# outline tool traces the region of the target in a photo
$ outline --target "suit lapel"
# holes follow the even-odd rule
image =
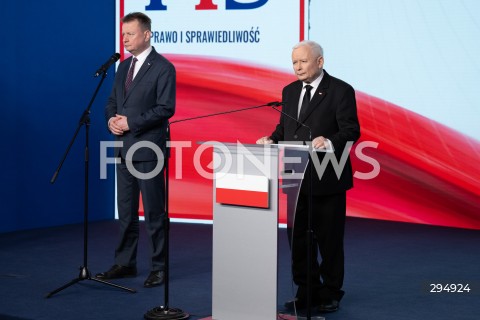
[[[125,84],[128,73],[129,67],[131,63],[131,61],[133,57],[131,57],[126,60],[125,59],[125,63],[128,67],[127,66],[124,72],[123,70],[123,74],[121,76],[121,91],[124,98],[125,100]]]
[[[298,104],[303,86],[302,82],[301,81],[297,81],[297,83],[291,92],[293,93],[290,98],[291,103],[288,105],[291,105],[291,112],[288,112],[290,116],[295,117],[293,118],[298,119],[298,115],[299,111],[298,108]]]
[[[135,88],[145,75],[153,64],[153,61],[156,54],[157,54],[154,48],[152,48],[152,51],[148,56],[138,72],[133,81],[125,97],[125,101],[129,96],[135,89]],[[126,79],[126,75],[124,81],[124,83]]]

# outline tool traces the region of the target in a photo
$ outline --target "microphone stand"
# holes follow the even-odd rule
[[[277,102],[272,102],[267,104],[239,109],[232,110],[210,114],[176,120],[168,123],[166,135],[166,149],[165,172],[165,250],[165,267],[164,274],[165,272],[164,291],[164,306],[156,307],[146,312],[144,318],[148,320],[176,320],[187,319],[191,316],[178,308],[170,308],[169,305],[169,232],[170,228],[169,207],[169,171],[170,149],[171,133],[170,126],[175,123],[176,123],[222,115],[260,108],[268,106],[272,107],[280,104]]]
[[[311,309],[312,305],[311,296],[312,291],[311,284],[311,272],[312,255],[313,241],[312,218],[313,192],[313,183],[312,181],[314,172],[313,169],[313,163],[312,158],[313,152],[312,133],[311,128],[290,115],[283,111],[274,107],[282,105],[284,103],[279,103],[271,106],[272,108],[280,113],[285,116],[293,120],[297,123],[304,127],[308,130],[309,134],[309,142],[310,140],[309,149],[309,170],[310,178],[308,182],[309,184],[308,192],[309,200],[309,205],[307,215],[308,215],[307,220],[307,309],[306,320],[312,320]],[[321,317],[320,320],[325,318]],[[292,240],[293,242],[293,235]]]
[[[171,140],[170,135],[170,122],[167,124],[166,139],[165,175],[165,216],[164,221],[165,231],[165,247],[164,292],[164,306],[155,307],[144,314],[144,319],[151,320],[155,320],[159,319],[166,320],[176,320],[187,319],[191,316],[182,310],[177,308],[169,308],[169,256],[170,252],[169,247],[170,220],[169,215],[169,172],[170,146],[169,144]]]
[[[88,246],[88,188],[89,166],[89,137],[90,115],[90,110],[94,100],[107,74],[105,71],[87,107],[84,111],[81,117],[76,130],[50,182],[52,185],[56,180],[60,170],[82,126],[85,126],[85,165],[84,182],[85,180],[84,189],[84,210],[83,233],[84,239],[83,262],[83,266],[81,266],[79,276],[62,286],[47,294],[45,298],[50,298],[55,294],[83,280],[92,280],[100,283],[118,288],[134,293],[137,291],[96,278],[92,278],[87,266]]]

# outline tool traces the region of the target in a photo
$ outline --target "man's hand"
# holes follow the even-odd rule
[[[271,140],[269,136],[265,136],[261,138],[256,141],[256,144],[273,144],[274,142],[275,141]]]
[[[312,147],[316,149],[325,149],[329,147],[329,143],[328,139],[327,139],[322,136],[320,136],[313,139],[312,143]]]
[[[127,117],[122,115],[116,115],[116,124],[120,127],[123,132],[129,131],[128,120],[127,122]]]
[[[127,119],[127,117],[121,115],[117,115],[114,117],[110,118],[109,122],[108,123],[109,130],[115,135],[123,135],[124,132],[129,130]]]

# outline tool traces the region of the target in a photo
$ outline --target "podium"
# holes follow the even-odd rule
[[[213,142],[214,185],[213,190],[213,242],[212,299],[212,320],[235,320],[256,319],[260,320],[277,319],[277,283],[279,192],[287,193],[287,224],[292,226],[298,194],[308,160],[308,147],[301,145],[248,145]]]

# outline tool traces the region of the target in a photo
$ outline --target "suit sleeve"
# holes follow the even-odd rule
[[[325,137],[331,140],[335,150],[343,150],[349,141],[356,142],[360,136],[360,127],[358,119],[355,95],[354,89],[348,85],[341,96],[336,107],[336,117],[337,125],[339,129],[338,132],[331,136]]]

